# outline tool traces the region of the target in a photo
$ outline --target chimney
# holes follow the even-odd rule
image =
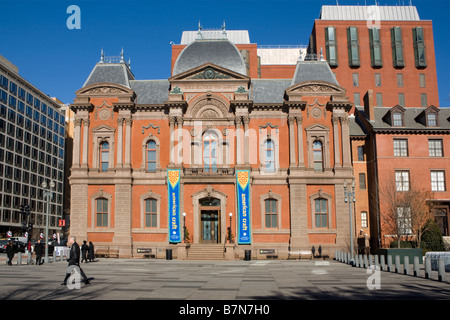
[[[375,120],[374,113],[374,105],[373,90],[369,89],[365,95],[364,98],[364,111],[368,120],[370,121],[374,121]]]

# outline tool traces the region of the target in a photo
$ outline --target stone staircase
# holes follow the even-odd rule
[[[225,260],[224,248],[224,244],[191,244],[191,245],[187,252],[187,260]]]

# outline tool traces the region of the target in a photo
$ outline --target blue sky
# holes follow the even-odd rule
[[[220,28],[224,20],[229,30],[248,29],[251,42],[260,45],[307,45],[314,21],[319,16],[321,5],[335,5],[337,0],[321,0],[298,1],[288,0],[268,1],[264,0],[194,1],[128,1],[105,0],[95,1],[35,0],[27,1],[0,0],[0,53],[19,68],[19,73],[27,80],[50,96],[55,96],[65,103],[72,103],[76,91],[81,87],[100,56],[100,49],[104,49],[106,55],[118,55],[123,46],[126,59],[131,58],[132,70],[137,79],[165,79],[170,77],[171,42],[180,43],[182,30],[196,30],[199,20],[205,29]],[[448,74],[450,70],[448,24],[450,0],[411,0],[419,12],[421,19],[433,21],[440,102],[441,107],[450,107],[450,80]],[[65,24],[68,18],[67,7],[74,4],[81,8],[81,30],[69,30]],[[339,0],[340,5],[373,5],[375,0]],[[379,5],[409,4],[409,0],[377,0]]]

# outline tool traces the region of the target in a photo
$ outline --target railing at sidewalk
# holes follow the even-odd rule
[[[420,263],[418,256],[414,257],[412,264],[412,269],[408,256],[403,257],[404,261],[402,265],[400,262],[400,255],[391,256],[393,255],[387,255],[387,261],[385,261],[385,255],[380,255],[362,254],[356,255],[352,258],[350,252],[336,251],[335,254],[335,260],[359,268],[373,268],[377,270],[407,275],[411,275],[415,277],[420,277],[422,268],[424,267],[424,279],[431,279],[436,278],[436,273],[432,273],[436,270],[432,270],[431,258],[424,257],[424,265]],[[446,282],[445,258],[439,258],[437,266],[437,280],[441,282]]]

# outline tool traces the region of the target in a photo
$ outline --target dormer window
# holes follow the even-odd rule
[[[396,112],[392,114],[393,126],[403,126],[403,117],[402,113]]]
[[[429,113],[427,116],[427,126],[432,127],[438,126],[437,125],[437,117],[435,113]]]

